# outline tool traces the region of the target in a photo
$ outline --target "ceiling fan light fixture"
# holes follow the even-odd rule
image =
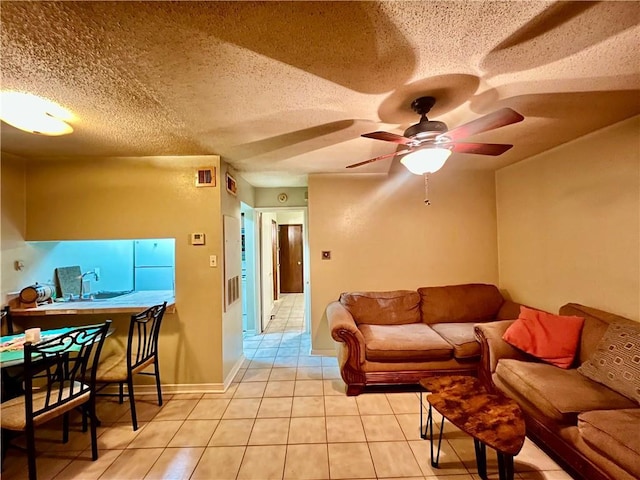
[[[423,175],[427,173],[433,173],[441,169],[452,152],[446,148],[441,148],[436,147],[432,148],[424,148],[406,155],[401,158],[401,163],[412,173],[418,175]]]
[[[73,132],[73,127],[67,122],[75,119],[73,114],[56,103],[32,94],[13,91],[3,91],[0,95],[0,118],[6,123],[26,132],[50,136],[56,136],[68,134]]]

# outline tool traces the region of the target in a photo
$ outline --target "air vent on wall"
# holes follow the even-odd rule
[[[216,185],[215,167],[199,167],[196,172],[195,185],[198,187],[208,187]]]

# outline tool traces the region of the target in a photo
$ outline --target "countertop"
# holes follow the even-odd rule
[[[169,290],[157,290],[153,291],[145,291],[133,292],[113,298],[89,301],[75,302],[63,302],[45,303],[33,308],[21,308],[11,307],[11,316],[31,316],[54,315],[83,314],[122,313],[137,313],[154,305],[160,304],[167,300],[167,312],[171,313],[175,312],[175,301],[174,292]]]

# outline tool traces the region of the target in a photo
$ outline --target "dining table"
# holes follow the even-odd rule
[[[0,337],[0,368],[5,369],[3,368],[18,366],[24,364],[24,346],[25,334],[21,332],[20,334],[8,335]],[[41,331],[41,341],[45,341],[73,330],[75,327],[65,327],[61,328]]]

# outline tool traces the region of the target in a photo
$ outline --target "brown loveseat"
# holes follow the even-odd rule
[[[602,311],[576,304],[567,304],[560,309],[560,314],[584,317],[578,351],[572,368],[564,369],[539,361],[505,342],[501,337],[514,320],[509,320],[476,326],[476,332],[482,346],[482,362],[479,377],[488,388],[496,388],[516,400],[524,411],[528,436],[576,477],[591,480],[631,480],[640,478],[640,408],[638,402],[586,377],[577,368],[598,350],[598,344],[612,322],[638,326],[637,322]],[[624,346],[639,352],[638,344]],[[599,351],[608,350],[603,343]]]
[[[480,356],[480,347],[474,335],[474,324],[518,317],[518,305],[505,300],[496,286],[483,284],[461,285],[420,288],[416,291],[406,290],[379,292],[354,292],[341,294],[339,300],[329,304],[326,311],[329,326],[333,339],[338,342],[338,359],[342,377],[347,385],[347,395],[359,395],[366,385],[383,384],[417,384],[421,378],[432,375],[455,374],[477,375]]]

